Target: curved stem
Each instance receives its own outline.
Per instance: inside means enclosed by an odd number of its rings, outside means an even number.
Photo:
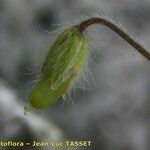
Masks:
[[[104,18],[91,18],[89,19],[84,21],[80,24],[77,26],[81,34],[82,33],[87,29],[85,28],[89,27],[91,25],[96,24],[100,24],[106,26],[116,33],[120,36],[127,42],[132,46],[140,53],[146,58],[150,61],[150,52],[149,52],[142,46],[138,43],[126,33],[120,28],[112,22]]]

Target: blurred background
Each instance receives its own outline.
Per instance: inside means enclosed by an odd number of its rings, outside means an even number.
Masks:
[[[103,13],[113,18],[116,22],[120,22],[148,49],[150,49],[150,0],[0,0],[0,140],[19,140],[23,141],[42,140],[46,140],[53,141],[69,139],[76,140],[92,140],[92,147],[86,147],[87,150],[150,150],[150,63],[120,38],[105,27],[95,26],[88,30],[90,44],[93,55],[91,55],[92,62],[89,66],[92,75],[89,79],[88,87],[85,89],[76,88],[75,93],[72,97],[74,104],[68,101],[64,104],[60,101],[47,109],[43,110],[33,110],[28,116],[24,116],[23,111],[24,106],[28,103],[28,95],[31,89],[34,85],[32,82],[40,71],[41,65],[55,36],[57,35],[55,31],[66,24],[72,24],[82,19]],[[31,147],[25,146],[24,150],[31,150]],[[73,148],[69,147],[70,150],[75,149],[79,150],[84,148]],[[57,148],[47,148],[55,150]],[[2,150],[7,148],[0,147]]]

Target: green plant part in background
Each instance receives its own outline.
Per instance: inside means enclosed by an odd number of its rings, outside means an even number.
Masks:
[[[36,86],[35,86],[31,92],[29,97],[30,103],[28,106],[25,106],[25,113],[29,111],[31,107],[37,108],[38,109],[42,109],[47,107],[51,105],[57,101],[70,90],[71,87],[73,86],[84,67],[87,62],[89,53],[89,43],[85,30],[91,25],[96,24],[100,24],[106,26],[120,36],[140,53],[148,60],[150,61],[150,52],[148,51],[144,48],[130,36],[113,22],[107,19],[103,18],[92,18],[82,22],[78,25],[70,27],[60,34],[56,40],[54,42],[47,56],[42,68],[41,75],[39,81]]]

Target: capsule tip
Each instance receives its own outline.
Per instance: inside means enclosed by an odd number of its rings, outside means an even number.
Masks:
[[[24,115],[27,116],[27,114],[31,111],[32,105],[31,104],[27,104],[24,108]]]

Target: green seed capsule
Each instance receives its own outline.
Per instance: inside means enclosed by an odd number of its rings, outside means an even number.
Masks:
[[[47,107],[54,103],[58,100],[65,94],[66,94],[71,87],[75,82],[80,74],[83,68],[87,61],[89,52],[89,47],[87,37],[84,33],[81,34],[76,27],[77,26],[73,26],[66,30],[62,33],[59,36],[55,41],[50,49],[43,66],[41,73],[41,77],[40,77],[39,81],[32,91],[31,91],[29,99],[30,99],[30,104],[34,107],[38,109],[42,109]]]

